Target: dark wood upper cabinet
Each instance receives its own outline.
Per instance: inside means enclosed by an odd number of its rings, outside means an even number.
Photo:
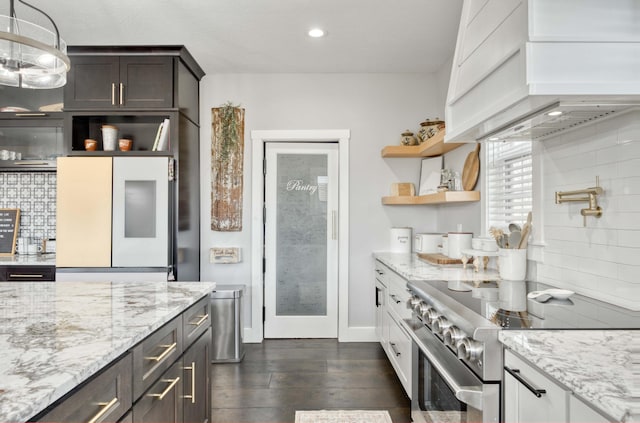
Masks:
[[[143,56],[71,56],[72,65],[64,93],[65,103],[65,109],[94,109],[133,108],[141,109],[156,108],[168,108],[173,107],[173,58],[169,57]]]
[[[71,61],[71,67],[64,90],[64,111],[113,110],[132,110],[177,109],[195,123],[199,124],[199,82],[205,73],[184,46],[69,46],[68,51]]]

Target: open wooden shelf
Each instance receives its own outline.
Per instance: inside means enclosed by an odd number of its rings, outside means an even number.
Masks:
[[[382,157],[393,158],[426,157],[430,157],[442,155],[463,145],[465,143],[444,143],[445,130],[441,130],[437,134],[420,145],[414,146],[393,145],[384,147],[381,152]]]
[[[388,196],[382,197],[382,205],[414,205],[437,204],[475,202],[480,200],[480,191],[445,191],[443,192],[418,196]]]

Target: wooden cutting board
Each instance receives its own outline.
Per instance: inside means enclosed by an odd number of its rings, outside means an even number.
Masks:
[[[462,264],[462,261],[459,259],[451,258],[439,253],[417,253],[418,257],[432,264],[444,265],[445,264]]]
[[[477,182],[479,173],[480,165],[479,152],[481,147],[481,143],[477,143],[474,151],[469,154],[466,159],[464,165],[462,175],[462,188],[466,191],[473,191]]]

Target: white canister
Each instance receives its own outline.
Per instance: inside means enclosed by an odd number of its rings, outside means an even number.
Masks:
[[[527,311],[527,301],[526,282],[513,280],[501,280],[499,287],[499,292],[500,308],[507,311],[515,311],[513,312]]]
[[[448,257],[458,259],[462,257],[462,251],[464,250],[471,249],[471,241],[474,233],[468,232],[448,232]]]
[[[111,125],[102,125],[101,130],[102,128],[103,150],[106,151],[115,151],[118,138],[118,127]]]
[[[411,253],[412,249],[412,228],[408,227],[396,227],[390,229],[390,252],[397,253]]]
[[[515,281],[522,281],[526,278],[527,256],[527,249],[498,249],[498,268],[501,279]]]
[[[425,253],[430,254],[439,252],[439,247],[442,241],[442,234],[428,233],[419,233],[414,236],[414,252]]]

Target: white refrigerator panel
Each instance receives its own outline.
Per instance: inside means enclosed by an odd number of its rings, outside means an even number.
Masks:
[[[169,180],[168,176],[169,158],[165,157],[115,157],[113,161],[113,221],[112,244],[112,267],[168,267],[169,245]]]

